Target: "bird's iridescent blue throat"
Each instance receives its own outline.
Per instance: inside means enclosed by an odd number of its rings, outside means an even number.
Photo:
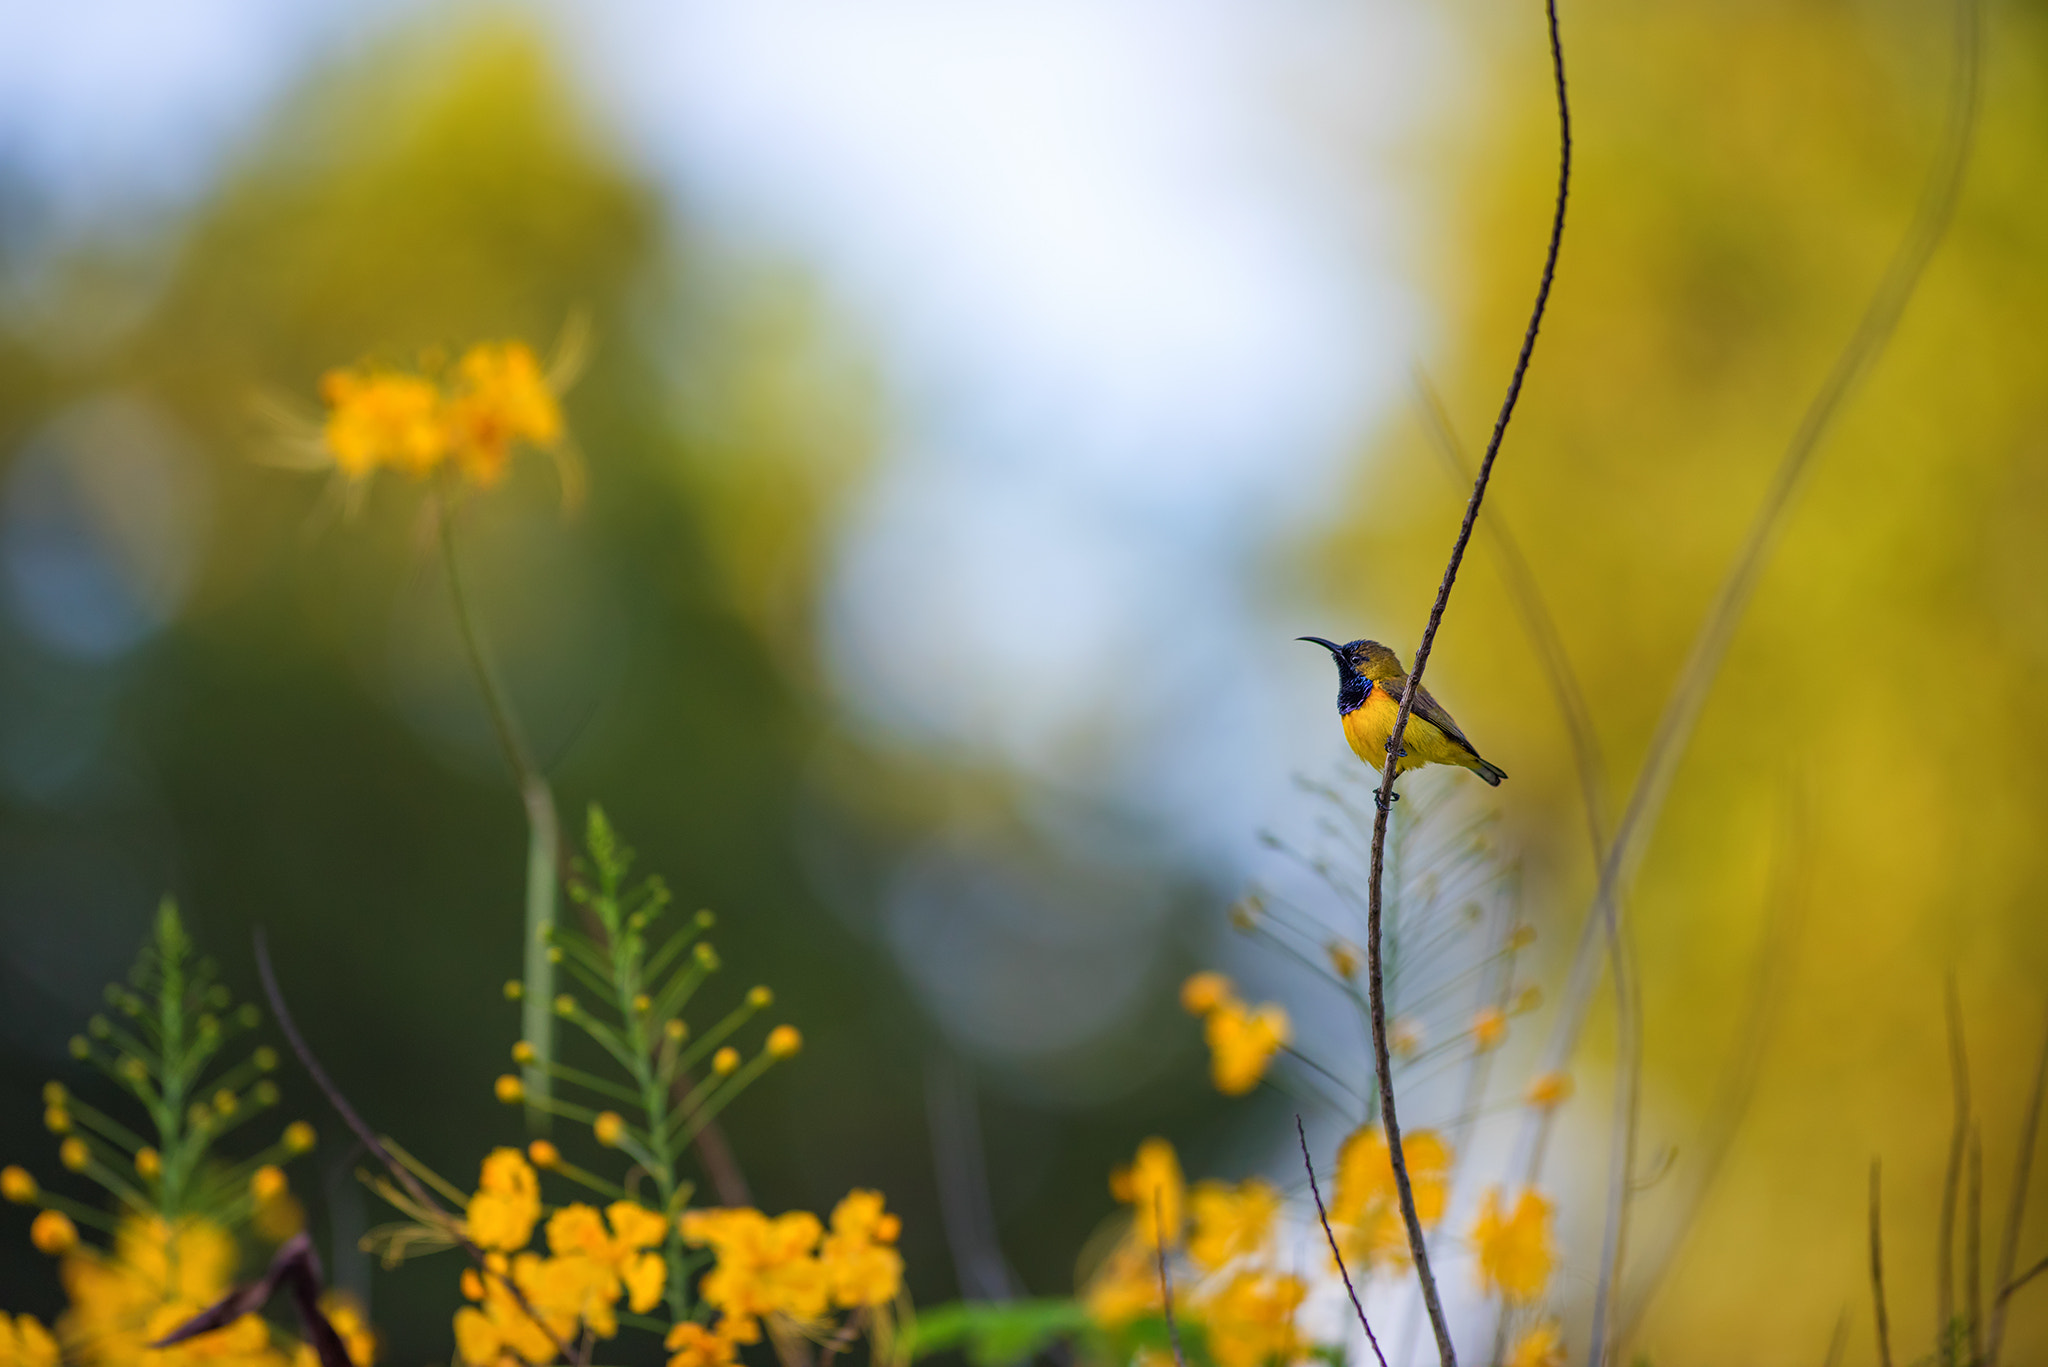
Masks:
[[[1356,641],[1342,646],[1320,637],[1304,636],[1296,639],[1320,645],[1331,653],[1339,673],[1340,683],[1338,698],[1338,709],[1340,717],[1347,715],[1365,704],[1371,695],[1373,683],[1358,672],[1351,659],[1353,648],[1365,643]]]

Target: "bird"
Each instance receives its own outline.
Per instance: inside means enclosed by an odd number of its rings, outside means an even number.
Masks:
[[[1407,676],[1397,653],[1372,640],[1357,640],[1341,645],[1312,635],[1297,638],[1323,647],[1334,656],[1339,674],[1338,709],[1347,742],[1360,759],[1382,772]],[[1465,767],[1496,788],[1507,776],[1505,771],[1481,757],[1446,709],[1429,692],[1418,684],[1397,763],[1397,774],[1434,763]]]

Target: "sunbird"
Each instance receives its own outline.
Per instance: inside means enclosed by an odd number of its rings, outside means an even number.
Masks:
[[[1342,646],[1316,636],[1296,638],[1325,647],[1335,659],[1340,679],[1337,705],[1346,739],[1359,758],[1382,773],[1407,676],[1397,653],[1377,642],[1358,639]],[[1494,787],[1507,777],[1504,771],[1482,758],[1449,714],[1424,687],[1417,687],[1395,772],[1405,772],[1431,763],[1454,765],[1469,769]]]

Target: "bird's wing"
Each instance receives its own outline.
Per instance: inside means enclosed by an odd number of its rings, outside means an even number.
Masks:
[[[1476,756],[1476,749],[1459,728],[1448,712],[1429,692],[1425,686],[1417,686],[1412,715],[1429,721],[1451,741]],[[1398,700],[1400,689],[1395,687],[1392,695]]]

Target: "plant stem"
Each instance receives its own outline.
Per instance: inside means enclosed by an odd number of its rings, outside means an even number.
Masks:
[[[1404,1155],[1394,1093],[1386,1025],[1384,969],[1381,938],[1387,828],[1404,733],[1466,548],[1470,541],[1490,477],[1523,384],[1552,287],[1562,239],[1570,177],[1572,147],[1569,105],[1555,0],[1546,0],[1545,9],[1560,127],[1559,177],[1544,264],[1530,319],[1431,612],[1400,699],[1377,794],[1371,849],[1366,953],[1376,1070],[1385,1132],[1404,1224],[1442,1367],[1455,1367],[1456,1353],[1436,1285]]]
[[[523,1080],[528,1096],[544,1102],[552,1093],[547,1067],[554,1055],[553,964],[548,958],[545,931],[554,923],[559,872],[559,827],[552,789],[537,766],[466,591],[455,541],[455,503],[452,488],[444,486],[438,517],[439,540],[454,610],[463,643],[502,753],[511,768],[526,811],[529,833],[524,909],[522,1036],[535,1050],[535,1061],[525,1067]],[[527,1107],[529,1129],[542,1134],[549,1128],[549,1115],[539,1104]]]

